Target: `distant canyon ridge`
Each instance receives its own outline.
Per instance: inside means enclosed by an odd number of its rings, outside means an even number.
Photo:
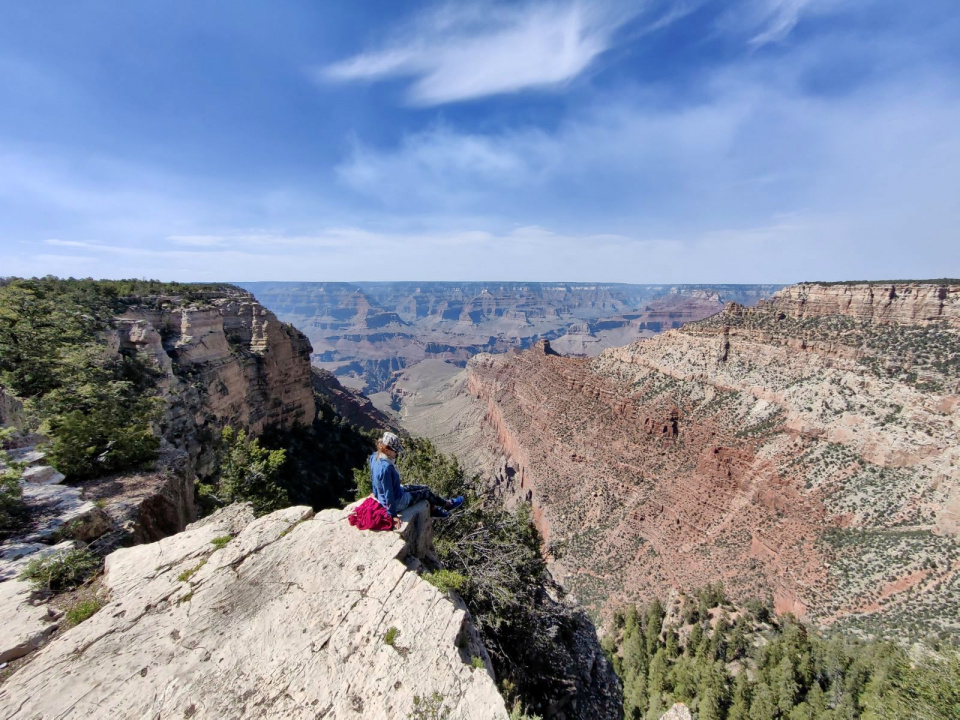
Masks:
[[[595,357],[608,348],[621,346],[719,313],[728,301],[750,306],[780,290],[781,285],[664,285],[569,283],[529,283],[385,282],[327,283],[253,282],[240,284],[281,319],[305,332],[313,347],[312,364],[335,374],[342,384],[368,394],[380,406],[390,405],[390,391],[399,372],[424,360],[442,360],[462,367],[473,355],[526,349],[546,339],[557,353],[578,357]]]

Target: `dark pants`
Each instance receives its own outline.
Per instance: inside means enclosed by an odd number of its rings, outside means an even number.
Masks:
[[[446,506],[447,501],[434,493],[429,487],[422,485],[403,485],[404,497],[400,504],[402,505],[404,509],[424,500],[428,501],[433,506],[438,506],[442,508]],[[409,493],[409,501],[406,500]]]

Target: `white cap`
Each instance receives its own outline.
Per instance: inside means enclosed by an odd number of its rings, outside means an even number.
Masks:
[[[384,433],[381,439],[381,444],[399,453],[403,451],[403,447],[399,438],[396,434],[388,431]]]

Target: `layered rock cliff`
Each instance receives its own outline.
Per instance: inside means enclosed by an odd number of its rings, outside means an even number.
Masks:
[[[347,511],[329,510],[316,515],[307,507],[291,507],[254,520],[246,506],[232,506],[191,526],[187,531],[156,543],[117,551],[108,557],[105,578],[110,600],[97,614],[53,640],[0,688],[0,714],[8,718],[176,717],[351,718],[451,717],[480,720],[508,717],[485,652],[462,602],[418,578],[419,559],[431,553],[430,518],[425,504],[406,511],[401,532],[359,532],[347,524]]]
[[[797,318],[837,315],[879,322],[894,322],[904,324],[925,324],[943,322],[955,328],[960,327],[960,304],[957,300],[957,283],[940,283],[903,282],[862,284],[850,283],[807,283],[785,288],[777,294],[776,307]]]
[[[374,431],[389,429],[396,431],[395,420],[374,406],[371,400],[358,391],[343,386],[331,372],[317,368],[312,368],[312,379],[314,391],[340,418],[363,430]]]
[[[154,426],[161,439],[159,460],[150,468],[84,480],[83,496],[103,502],[120,532],[138,541],[154,540],[179,530],[196,517],[193,501],[195,480],[209,477],[215,470],[216,439],[227,424],[257,436],[267,429],[285,430],[311,424],[316,416],[309,357],[311,349],[308,340],[291,326],[282,323],[246,292],[231,286],[218,286],[217,290],[194,291],[187,295],[134,296],[115,298],[95,338],[108,360],[120,355],[137,359],[143,396],[157,395],[162,402],[162,414]],[[0,387],[0,424],[21,429],[13,446],[37,445],[42,459],[44,438],[29,432],[39,423],[16,397]],[[55,480],[26,474],[28,488],[34,484],[58,485],[65,477]]]
[[[777,608],[823,623],[841,622],[871,632],[912,635],[960,629],[954,610],[960,598],[958,523],[960,508],[960,340],[956,320],[960,307],[960,285],[918,283],[907,285],[805,285],[788,288],[753,310],[732,304],[719,316],[585,360],[558,357],[543,346],[516,356],[478,356],[463,373],[411,387],[404,401],[404,424],[414,432],[425,434],[489,474],[505,497],[529,500],[553,554],[555,574],[584,602],[603,612],[626,600],[646,599],[672,586],[689,589],[722,579],[735,597],[773,595]]]
[[[172,445],[187,452],[198,473],[204,475],[212,471],[213,458],[210,434],[228,424],[258,436],[266,427],[289,428],[297,424],[309,425],[316,415],[310,375],[310,343],[302,333],[280,321],[249,294],[237,289],[225,289],[222,294],[212,295],[199,303],[184,304],[177,298],[155,298],[129,307],[119,318],[109,340],[117,352],[132,353],[150,360],[160,371],[159,384],[167,403],[162,426],[163,437]]]
[[[107,548],[121,543],[152,541],[180,531],[197,516],[194,501],[196,479],[207,479],[216,469],[216,441],[222,428],[228,425],[257,436],[267,429],[289,429],[299,425],[308,426],[316,416],[309,358],[311,349],[308,340],[294,328],[281,322],[245,291],[225,285],[219,291],[201,293],[189,300],[179,296],[155,296],[131,299],[106,333],[106,352],[137,356],[153,373],[157,392],[164,402],[158,429],[162,442],[160,458],[152,470],[108,476],[84,482],[84,498],[101,502],[113,520],[114,530],[99,543]]]

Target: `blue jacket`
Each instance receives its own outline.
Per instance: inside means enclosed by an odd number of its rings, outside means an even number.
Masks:
[[[373,495],[383,507],[387,509],[391,516],[396,516],[398,512],[397,505],[403,494],[403,489],[400,482],[400,474],[392,462],[375,452],[371,455],[369,462],[371,473]]]

